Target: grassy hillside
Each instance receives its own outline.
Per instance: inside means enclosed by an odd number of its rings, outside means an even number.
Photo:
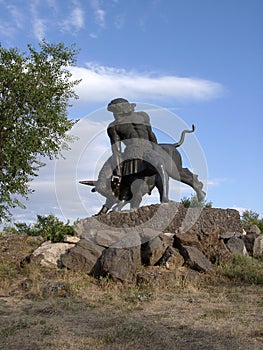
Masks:
[[[263,321],[262,317],[263,301],[262,297],[263,275],[263,257],[254,258],[236,257],[227,265],[218,267],[209,275],[199,275],[198,279],[186,271],[181,276],[169,283],[157,284],[124,284],[114,283],[107,278],[95,279],[87,275],[66,270],[48,270],[33,264],[25,264],[21,267],[21,261],[40,244],[42,238],[23,235],[9,235],[0,237],[0,334],[1,338],[0,349],[25,350],[65,349],[69,350],[106,349],[215,349],[259,349],[263,347]]]

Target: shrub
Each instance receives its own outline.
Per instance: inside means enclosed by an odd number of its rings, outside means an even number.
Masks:
[[[193,208],[197,207],[204,208],[212,208],[212,202],[208,202],[204,200],[205,201],[198,201],[198,199],[196,195],[191,195],[191,197],[183,197],[181,200],[181,202],[184,206],[186,208],[192,207]]]
[[[4,232],[12,234],[26,234],[30,236],[36,236],[40,235],[46,240],[50,240],[55,243],[56,242],[60,242],[65,235],[74,235],[74,227],[67,222],[66,224],[61,221],[56,217],[52,215],[45,216],[37,215],[37,221],[35,224],[31,225],[24,223],[14,223],[15,227],[5,227]]]
[[[252,258],[248,256],[234,255],[232,261],[220,267],[220,272],[225,276],[233,280],[237,280],[247,282],[247,283],[263,285],[263,259],[258,259]]]
[[[38,221],[35,226],[35,230],[36,228],[41,234],[44,238],[46,240],[50,240],[53,242],[57,242],[61,241],[64,236],[67,235],[74,235],[74,228],[68,224],[70,223],[68,222],[65,224],[56,217],[52,215],[44,216],[37,215]]]

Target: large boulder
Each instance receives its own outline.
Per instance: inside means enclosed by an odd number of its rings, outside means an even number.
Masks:
[[[188,231],[183,233],[176,233],[175,236],[174,240],[174,244],[176,247],[184,245],[190,246],[194,246],[200,250],[202,245],[200,240],[198,237],[197,233],[190,230]]]
[[[212,264],[200,250],[193,246],[182,246],[181,251],[181,253],[185,260],[185,265],[188,266],[193,269],[202,272],[208,272],[212,270],[213,266]]]
[[[110,276],[114,281],[131,282],[134,280],[136,272],[140,266],[140,246],[129,248],[119,249],[121,248],[108,248],[104,250],[100,259],[99,260],[98,265],[95,272],[95,276],[101,276],[103,277]]]
[[[50,241],[46,241],[48,242],[45,242],[34,251],[29,257],[30,262],[34,262],[39,264],[40,266],[50,268],[57,268],[62,266],[62,256],[75,246],[70,243],[53,243]]]
[[[94,269],[98,259],[101,255],[104,249],[104,248],[98,245],[91,241],[84,239],[80,239],[78,243],[71,249],[61,257],[61,261],[64,266],[74,271],[81,271],[90,274]]]
[[[165,252],[168,247],[168,242],[160,237],[162,236],[158,236],[153,239],[143,244],[141,249],[141,253],[142,263],[145,265],[149,265],[153,266],[154,265],[161,259]]]
[[[204,230],[202,230],[201,243],[201,250],[209,260],[211,263],[218,265],[227,262],[231,260],[232,254],[226,246],[227,238],[222,238],[228,236],[229,238],[230,234],[225,234],[225,230],[221,228],[216,226],[214,227],[207,228]],[[233,232],[232,231],[231,236],[232,236]]]
[[[228,241],[227,239],[226,245],[230,252],[234,254],[244,255],[248,255],[248,253],[245,245],[243,240],[241,238],[233,236]]]
[[[261,234],[261,231],[257,225],[253,224],[247,231],[247,233],[255,234],[257,235]]]
[[[219,238],[224,239],[222,240],[227,240],[233,237],[241,235],[239,234],[241,233],[236,234],[238,233],[231,231],[225,231],[219,234]]]
[[[79,238],[80,237],[67,235],[63,237],[62,242],[65,243],[75,244],[81,239]]]
[[[248,253],[251,256],[253,256],[254,252],[254,247],[255,241],[259,235],[260,234],[254,233],[247,233],[247,234],[241,237],[244,243]]]
[[[113,280],[130,282],[134,280],[137,272],[141,265],[141,252],[140,237],[137,233],[127,236],[117,243],[105,249],[104,250],[96,265],[96,270],[94,270],[94,274],[98,276],[110,276]]]
[[[259,255],[263,254],[263,234],[258,235],[255,239],[253,249],[253,256],[258,255]]]
[[[158,262],[160,266],[164,266],[169,270],[175,271],[176,270],[180,267],[184,265],[184,259],[182,255],[180,254],[179,250],[171,246],[169,246],[166,250],[162,257]]]
[[[99,230],[95,232],[94,233],[93,241],[98,245],[103,247],[107,248],[115,244],[116,244],[123,239],[126,235],[125,231],[117,231],[111,230],[107,229],[109,230]]]

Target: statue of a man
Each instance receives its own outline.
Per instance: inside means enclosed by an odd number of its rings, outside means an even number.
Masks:
[[[142,179],[146,176],[156,175],[155,183],[160,194],[160,201],[163,203],[169,201],[168,196],[168,176],[164,167],[164,160],[158,151],[158,146],[156,137],[152,130],[150,123],[150,119],[147,113],[143,112],[135,112],[136,103],[129,103],[125,98],[118,98],[111,101],[108,105],[107,110],[113,113],[114,121],[110,123],[107,129],[112,148],[112,157],[105,163],[100,172],[95,190],[106,196],[106,202],[98,214],[105,213],[116,203],[116,196],[122,201],[121,192],[109,195],[109,172],[113,173],[113,177],[117,178],[118,183],[114,185],[115,189],[119,187],[127,188],[126,183],[129,183],[131,177],[135,178]],[[123,145],[125,145],[125,149],[122,150]]]
[[[126,99],[118,98],[111,101],[108,105],[108,111],[112,112],[115,120],[109,125],[107,130],[112,147],[114,167],[114,174],[119,180],[120,184],[131,176],[139,177],[150,176],[156,173],[156,185],[159,191],[161,203],[168,202],[168,176],[164,167],[164,159],[158,151],[158,146],[156,137],[152,130],[150,123],[150,119],[147,113],[143,112],[135,112],[136,103],[129,103]],[[123,145],[125,145],[124,151],[122,152]]]

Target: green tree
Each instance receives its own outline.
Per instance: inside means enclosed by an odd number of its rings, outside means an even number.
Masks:
[[[252,210],[245,210],[242,215],[242,223],[245,230],[248,229],[254,224],[258,226],[260,229],[262,233],[263,231],[263,219],[260,219],[260,215],[254,211]]]
[[[29,186],[29,182],[36,176],[40,167],[46,165],[39,159],[46,157],[53,159],[59,156],[61,148],[68,148],[68,143],[72,141],[67,134],[76,121],[67,119],[67,109],[70,105],[69,100],[77,97],[73,87],[80,82],[71,80],[72,75],[68,68],[76,63],[77,52],[74,45],[67,47],[62,43],[52,45],[43,40],[39,45],[38,51],[28,44],[28,53],[20,53],[17,48],[6,49],[0,45],[0,156],[0,222],[10,217],[10,208],[18,206],[24,207],[18,199],[18,195],[26,199],[32,191]]]

